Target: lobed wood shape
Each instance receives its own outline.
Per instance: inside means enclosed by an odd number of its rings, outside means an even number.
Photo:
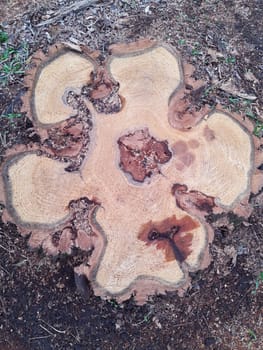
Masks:
[[[25,79],[29,89],[24,98],[24,109],[28,114],[42,138],[42,143],[16,146],[7,153],[2,169],[2,199],[6,206],[5,219],[14,221],[25,235],[30,233],[29,243],[31,247],[42,246],[49,254],[70,253],[74,247],[87,252],[87,260],[75,268],[76,276],[88,277],[96,295],[122,301],[134,295],[138,303],[144,303],[149,295],[175,290],[183,291],[189,284],[189,272],[207,267],[210,261],[208,249],[213,237],[212,228],[205,222],[205,216],[209,213],[232,210],[243,216],[249,215],[250,209],[248,198],[251,191],[256,193],[262,185],[262,173],[257,169],[263,159],[259,140],[252,136],[252,125],[240,117],[218,109],[208,112],[208,106],[196,107],[191,98],[204,83],[191,78],[192,67],[181,63],[179,55],[168,45],[149,40],[143,40],[135,43],[110,46],[110,54],[104,62],[99,61],[99,54],[82,47],[55,46],[51,48],[48,55],[37,53],[33,61],[34,68]],[[77,167],[66,167],[70,158],[81,156]],[[83,290],[83,278],[77,278],[77,283]],[[54,133],[58,137],[54,143]]]

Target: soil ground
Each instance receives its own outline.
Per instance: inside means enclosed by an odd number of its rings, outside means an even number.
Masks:
[[[143,306],[136,306],[132,299],[119,306],[114,300],[104,301],[94,295],[90,287],[88,298],[83,298],[76,289],[73,272],[77,256],[67,256],[47,257],[40,251],[29,251],[26,238],[22,238],[13,224],[0,222],[0,350],[94,349],[185,350],[205,349],[224,350],[263,349],[263,279],[262,274],[263,212],[262,207],[263,193],[251,197],[254,209],[248,221],[231,214],[208,218],[215,228],[215,240],[210,248],[213,261],[207,270],[192,274],[192,286],[183,298],[174,293],[153,297]],[[256,121],[258,137],[262,136],[260,113],[262,109],[263,48],[262,27],[263,9],[261,0],[184,0],[178,1],[146,0],[86,1],[91,5],[63,16],[62,12],[69,5],[79,1],[59,0],[44,1],[14,0],[0,0],[1,31],[8,33],[8,41],[1,43],[1,51],[12,47],[21,63],[21,70],[25,69],[31,55],[39,48],[46,50],[50,44],[66,41],[85,44],[103,52],[111,43],[132,41],[141,37],[153,37],[173,44],[186,62],[192,63],[196,68],[195,76],[206,81],[206,89],[201,99],[212,106],[218,103]],[[0,69],[2,82],[0,92],[0,162],[4,160],[6,150],[16,143],[39,142],[38,138],[26,116],[18,114],[21,103],[20,98],[24,92],[22,72],[4,72]],[[222,84],[231,81],[231,95]]]

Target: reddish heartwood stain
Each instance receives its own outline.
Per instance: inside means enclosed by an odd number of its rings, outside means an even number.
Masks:
[[[172,150],[175,157],[177,158],[179,162],[177,162],[175,166],[177,170],[182,171],[185,167],[189,167],[194,161],[195,160],[195,156],[193,152],[188,151],[188,147],[187,143],[181,140],[179,140],[172,145]],[[196,148],[199,146],[199,142],[196,140],[191,140],[191,147],[190,144],[190,140],[188,145],[192,148]]]
[[[178,171],[180,171],[184,170],[185,166],[184,164],[180,162],[181,163],[177,163],[176,162],[175,167]]]
[[[189,216],[185,216],[181,219],[177,219],[175,215],[160,222],[153,222],[151,221],[143,225],[138,236],[139,239],[145,242],[147,246],[154,244],[156,248],[164,251],[166,259],[166,261],[171,261],[176,259],[179,263],[183,262],[191,253],[192,251],[191,249],[193,236],[191,232],[193,230],[201,225]]]
[[[197,140],[193,139],[192,139],[188,141],[188,144],[190,148],[194,149],[198,148],[200,144]]]
[[[215,198],[211,196],[208,196],[201,192],[194,190],[188,191],[188,186],[181,184],[174,184],[172,188],[172,193],[175,197],[177,206],[183,210],[190,212],[193,214],[197,214],[203,216],[204,214],[208,214],[212,213],[213,209],[215,206]]]
[[[105,69],[101,68],[99,68],[95,76],[94,74],[92,77],[93,81],[93,88],[90,93],[90,97],[93,99],[100,99],[105,97],[109,95],[112,90],[114,85],[113,82],[108,73]]]
[[[195,155],[194,154],[190,152],[186,152],[186,153],[180,156],[179,159],[186,167],[188,167],[193,163],[195,159]]]
[[[175,155],[181,155],[187,152],[188,147],[186,143],[186,142],[180,140],[175,143],[174,143],[172,147],[172,151],[173,151]]]
[[[213,141],[216,138],[215,135],[214,131],[207,126],[206,126],[203,131],[203,134],[206,140],[209,142]]]
[[[169,161],[172,155],[169,149],[166,141],[158,141],[153,137],[149,133],[148,129],[137,130],[133,133],[128,134],[123,136],[119,138],[118,142],[120,153],[120,166],[124,172],[131,174],[132,178],[136,181],[143,182],[146,177],[150,177],[155,173],[160,173],[159,164],[163,164]]]

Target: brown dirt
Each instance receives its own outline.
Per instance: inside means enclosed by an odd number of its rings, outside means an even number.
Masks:
[[[30,251],[27,245],[27,239],[20,236],[13,224],[0,223],[0,349],[20,350],[25,349],[128,349],[181,350],[186,349],[241,350],[246,349],[257,350],[263,348],[262,321],[263,295],[263,281],[257,286],[256,281],[262,268],[263,218],[262,202],[263,198],[262,194],[250,198],[255,209],[247,221],[232,214],[209,217],[215,229],[215,239],[211,249],[213,262],[205,271],[194,273],[192,286],[182,299],[175,293],[152,298],[145,306],[136,306],[132,300],[121,305],[95,297],[88,285],[89,296],[84,298],[77,292],[72,268],[79,263],[79,252],[75,251],[72,256],[47,257],[40,251]],[[206,88],[198,97],[203,105],[207,103],[213,105],[219,102],[226,108],[230,108],[259,119],[262,108],[262,59],[263,55],[262,20],[263,13],[260,0],[246,1],[213,0],[165,1],[159,0],[147,1],[120,0],[95,3],[85,10],[73,12],[50,25],[38,26],[42,21],[49,19],[74,1],[59,1],[41,2],[4,0],[1,14],[2,28],[9,33],[9,44],[18,49],[27,42],[30,55],[39,48],[46,50],[47,46],[57,41],[70,41],[74,43],[82,43],[102,51],[114,42],[131,41],[139,37],[148,36],[164,40],[174,45],[184,58],[196,67],[195,76],[206,81]],[[26,116],[10,119],[1,116],[0,162],[4,159],[4,151],[16,143],[40,142]],[[22,75],[17,75],[7,86],[0,89],[0,99],[1,115],[19,111],[21,103],[20,98],[23,93]],[[219,86],[230,80],[235,93],[231,95]],[[89,282],[77,281],[80,286]],[[247,98],[239,98],[241,92]],[[253,101],[251,95],[257,97]]]

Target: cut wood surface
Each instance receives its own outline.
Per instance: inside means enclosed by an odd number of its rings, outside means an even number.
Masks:
[[[67,96],[69,91],[80,92],[82,86],[89,81],[91,72],[94,70],[94,63],[90,57],[82,56],[75,52],[59,46],[54,46],[50,51],[49,56],[45,57],[42,53],[34,55],[34,60],[38,67],[32,73],[27,75],[26,80],[26,84],[29,88],[29,92],[25,97],[24,110],[30,109],[30,113],[33,119],[43,125],[55,124],[65,120],[77,114],[67,102]],[[26,106],[29,102],[30,107]]]
[[[32,118],[40,133],[45,136],[41,148],[25,146],[22,151],[12,150],[2,168],[6,218],[15,222],[24,233],[32,232],[28,243],[35,247],[41,244],[48,254],[69,253],[74,246],[90,252],[89,264],[84,262],[76,268],[77,276],[84,275],[90,280],[95,293],[103,297],[116,297],[120,302],[134,294],[137,301],[142,304],[150,295],[171,290],[184,290],[189,284],[189,272],[209,266],[209,245],[213,238],[212,229],[204,219],[207,214],[232,210],[243,215],[249,215],[248,197],[251,191],[256,192],[262,185],[262,178],[257,173],[256,168],[262,161],[262,155],[259,150],[259,142],[251,135],[251,125],[239,117],[218,109],[208,112],[208,107],[187,106],[187,86],[192,83],[193,89],[198,89],[204,82],[196,82],[190,76],[193,68],[182,64],[178,55],[170,46],[148,40],[126,45],[115,45],[110,48],[111,54],[101,67],[93,55],[58,46],[56,50],[52,49],[47,57],[41,56],[41,61],[31,73],[29,90],[24,99],[24,108]],[[81,148],[85,123],[89,122],[88,135],[89,146],[78,171],[65,170],[67,160],[55,146],[49,147],[51,127],[67,122],[66,127],[73,135],[63,154],[70,157],[70,147],[75,147],[72,154]],[[91,120],[85,117],[85,113],[91,114]]]

